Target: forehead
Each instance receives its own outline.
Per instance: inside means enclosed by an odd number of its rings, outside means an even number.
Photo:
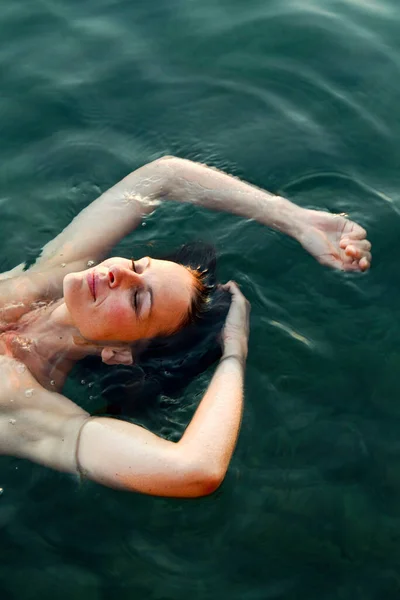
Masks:
[[[150,328],[156,334],[157,330],[167,331],[176,329],[189,310],[190,308],[194,291],[194,278],[188,269],[183,266],[173,262],[164,260],[152,259],[149,266],[144,275],[147,284],[151,287],[152,291],[153,303],[150,320]]]
[[[187,268],[182,265],[172,261],[156,259],[150,259],[149,267],[149,271],[152,271],[160,276],[173,277],[176,281],[180,281],[181,285],[193,285],[193,276]],[[139,262],[146,261],[146,258],[142,258]]]
[[[144,273],[147,283],[153,288],[153,294],[158,293],[163,300],[172,299],[179,300],[183,302],[190,302],[193,294],[194,278],[188,269],[181,265],[173,262],[164,260],[152,259],[147,270]]]

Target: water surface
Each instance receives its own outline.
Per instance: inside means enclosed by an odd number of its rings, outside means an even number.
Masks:
[[[398,600],[400,592],[400,453],[398,256],[400,248],[399,138],[400,130],[400,9],[396,0],[202,0],[160,0],[155,3],[127,0],[3,0],[0,21],[0,133],[1,270],[30,257],[101,192],[137,166],[167,153],[209,163],[307,206],[348,214],[367,228],[374,247],[374,265],[369,275],[351,275],[324,270],[295,243],[252,222],[186,207],[163,207],[119,248],[138,255],[200,238],[217,245],[220,280],[237,279],[252,303],[252,328],[246,388],[246,409],[238,447],[224,485],[213,497],[194,501],[158,499],[114,492],[11,458],[0,458],[0,590],[5,600],[142,598],[158,600],[215,599]],[[208,382],[208,373],[192,383],[177,406],[166,403],[147,425],[171,437],[182,432]],[[67,384],[69,396],[87,408],[96,401],[92,378]]]

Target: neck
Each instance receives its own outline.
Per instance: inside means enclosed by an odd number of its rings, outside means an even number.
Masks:
[[[34,341],[36,352],[45,359],[51,361],[65,360],[75,362],[84,358],[89,355],[100,355],[102,349],[94,343],[84,339],[77,328],[73,324],[63,299],[35,311],[22,323],[19,329],[19,338],[28,338]]]

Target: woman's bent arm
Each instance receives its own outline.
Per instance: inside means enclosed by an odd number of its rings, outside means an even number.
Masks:
[[[86,422],[81,432],[78,450],[79,469],[88,478],[106,486],[154,495],[181,497],[194,497],[206,495],[215,491],[223,481],[233,453],[240,425],[243,405],[243,364],[233,355],[219,364],[210,385],[185,433],[180,441],[175,443],[159,438],[150,432],[126,422],[108,418],[94,418]]]
[[[0,454],[18,456],[64,472],[81,473],[92,480],[111,487],[161,496],[194,497],[209,494],[219,486],[226,474],[238,434],[242,415],[244,365],[247,353],[248,319],[248,304],[236,286],[231,283],[226,286],[233,296],[224,331],[224,354],[207,391],[181,440],[177,443],[165,440],[134,424],[109,418],[90,418],[88,414],[62,395],[46,390],[38,384],[27,369],[21,370],[21,363],[7,357],[0,357],[0,365],[4,378],[4,384],[0,390]]]
[[[234,450],[240,426],[243,406],[243,388],[244,366],[247,354],[248,323],[249,305],[235,284],[231,283],[225,287],[232,293],[232,301],[224,331],[224,354],[208,388],[192,420],[180,441],[175,444],[159,438],[145,430],[122,421],[104,418],[93,419],[87,422],[82,429],[77,453],[80,470],[91,479],[108,486],[155,495],[189,497],[201,496],[213,492],[223,481]]]
[[[85,209],[52,241],[45,246],[41,256],[31,270],[38,270],[75,261],[101,260],[113,246],[140,224],[143,216],[153,211],[159,200],[167,200],[197,205],[208,209],[228,212],[259,221],[297,239],[318,261],[329,266],[351,270],[365,270],[370,264],[370,243],[365,239],[366,233],[359,225],[340,216],[318,211],[307,210],[297,206],[289,201],[215,169],[180,158],[164,157],[137,169],[103,194]]]

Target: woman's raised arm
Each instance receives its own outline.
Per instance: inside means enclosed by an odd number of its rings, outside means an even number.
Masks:
[[[215,169],[183,159],[170,157],[164,160],[169,173],[165,179],[163,196],[168,200],[194,204],[210,209],[228,212],[257,221],[294,238],[323,265],[348,271],[368,270],[371,260],[371,244],[366,238],[366,231],[357,224],[340,215],[305,209],[294,204],[283,197],[277,196]]]
[[[180,158],[164,157],[137,169],[103,194],[86,208],[53,240],[45,246],[32,270],[41,270],[65,263],[82,261],[82,269],[88,260],[98,261],[104,258],[113,246],[140,224],[143,216],[154,210],[160,200],[193,204],[209,209],[232,213],[249,219],[253,219],[293,237],[322,264],[345,270],[365,270],[369,268],[371,259],[370,244],[362,227],[340,215],[333,215],[325,212],[309,210],[299,207],[287,200],[212,168]]]

